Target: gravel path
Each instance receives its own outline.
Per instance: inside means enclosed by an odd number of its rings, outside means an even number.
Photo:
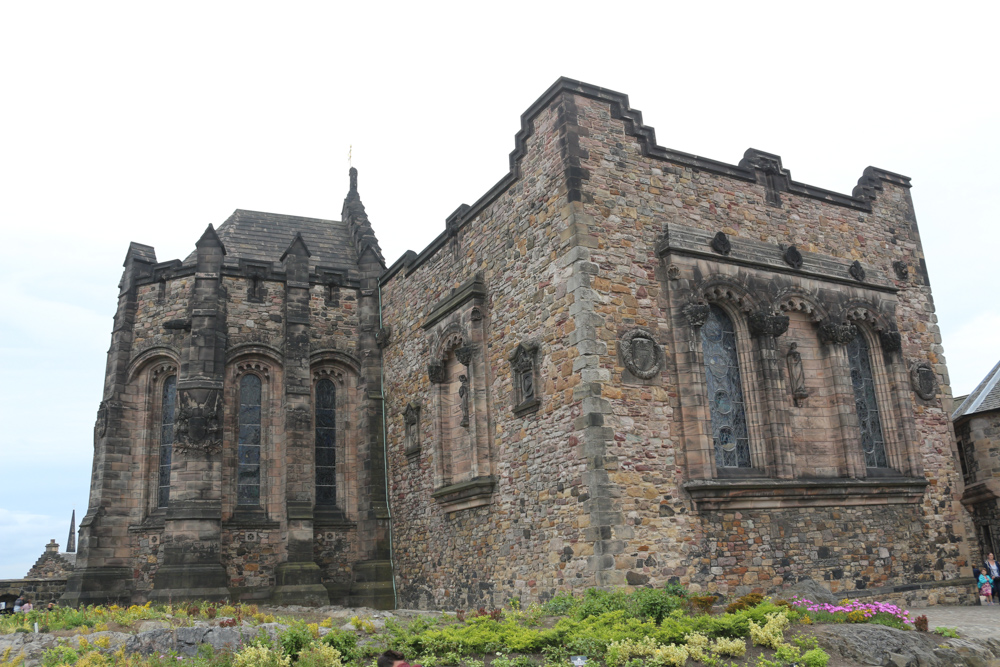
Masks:
[[[1000,604],[980,606],[949,606],[939,605],[916,609],[909,609],[910,618],[915,618],[920,615],[926,615],[928,619],[928,626],[931,631],[936,627],[957,628],[960,634],[981,639],[1000,639]]]

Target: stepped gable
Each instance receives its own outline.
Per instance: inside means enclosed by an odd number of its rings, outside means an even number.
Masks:
[[[979,384],[961,403],[952,415],[952,420],[956,421],[962,417],[977,413],[1000,409],[1000,363],[999,361]]]
[[[73,571],[75,563],[75,554],[68,554],[58,553],[59,546],[53,538],[46,546],[44,552],[25,576],[26,579],[61,579],[66,577]]]
[[[238,209],[215,231],[226,249],[223,267],[238,267],[241,259],[277,263],[298,232],[310,250],[309,264],[311,273],[319,266],[338,268],[350,268],[357,265],[357,257],[354,240],[346,222]],[[193,252],[182,262],[186,266],[192,266],[196,263],[197,253]]]

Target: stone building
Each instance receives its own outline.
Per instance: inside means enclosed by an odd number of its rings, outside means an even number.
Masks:
[[[498,604],[515,595],[526,601],[593,586],[681,584],[727,596],[752,590],[775,592],[806,577],[821,580],[834,592],[930,603],[971,597],[970,561],[978,557],[952,442],[950,390],[907,177],[869,167],[850,196],[795,182],[777,155],[750,149],[736,166],[662,148],[624,95],[561,78],[523,114],[509,173],[473,205],[462,205],[446,219],[444,231],[420,253],[408,252],[387,269],[358,194],[355,169],[339,222],[239,211],[216,230],[210,226],[187,259],[159,263],[152,248],[133,242],[127,254],[98,422],[90,508],[81,524],[78,562],[64,599],[241,597],[445,608]]]
[[[1000,363],[998,363],[969,396],[956,399],[958,407],[952,415],[961,469],[965,485],[962,501],[971,513],[982,554],[998,552],[1000,532],[1000,448]]]

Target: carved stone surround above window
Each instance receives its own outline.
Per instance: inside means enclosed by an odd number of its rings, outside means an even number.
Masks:
[[[443,511],[449,513],[489,504],[495,487],[490,437],[492,422],[486,349],[486,334],[489,318],[486,286],[481,274],[477,275],[454,289],[429,310],[422,325],[430,352],[427,362],[430,399],[426,414],[433,425],[434,500]],[[412,437],[407,444],[408,450],[412,449]]]
[[[896,284],[874,266],[864,266],[864,275],[851,270],[853,261],[799,251],[790,263],[786,247],[728,235],[729,254],[720,254],[713,246],[715,232],[669,223],[658,247],[663,269],[663,283],[669,303],[671,344],[663,341],[674,357],[678,385],[690,389],[680,393],[680,409],[675,412],[683,438],[686,488],[700,509],[712,509],[917,502],[925,485],[916,439],[909,371],[902,357],[902,343],[896,321]],[[751,465],[733,477],[728,469],[716,469],[714,432],[709,409],[700,329],[713,305],[721,307],[733,320],[749,430]],[[870,351],[889,467],[867,468],[860,444],[846,345],[863,331]],[[821,436],[827,448],[820,478],[811,463],[808,444],[795,427],[818,410],[829,410],[830,432]],[[820,393],[836,403],[837,411],[821,401],[813,402],[805,385],[792,387],[788,353],[828,369],[826,373],[809,375],[808,384],[831,383]],[[789,328],[790,316],[795,322],[794,335]],[[838,422],[835,415],[852,412]]]

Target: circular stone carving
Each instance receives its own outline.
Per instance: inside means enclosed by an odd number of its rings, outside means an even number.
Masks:
[[[910,375],[911,385],[915,393],[921,398],[925,400],[932,400],[938,392],[938,385],[936,375],[928,362],[921,361],[913,364],[910,370]]]
[[[643,379],[650,379],[660,372],[662,364],[662,351],[649,330],[637,327],[626,332],[622,337],[620,343],[621,356],[625,366],[634,376]]]

